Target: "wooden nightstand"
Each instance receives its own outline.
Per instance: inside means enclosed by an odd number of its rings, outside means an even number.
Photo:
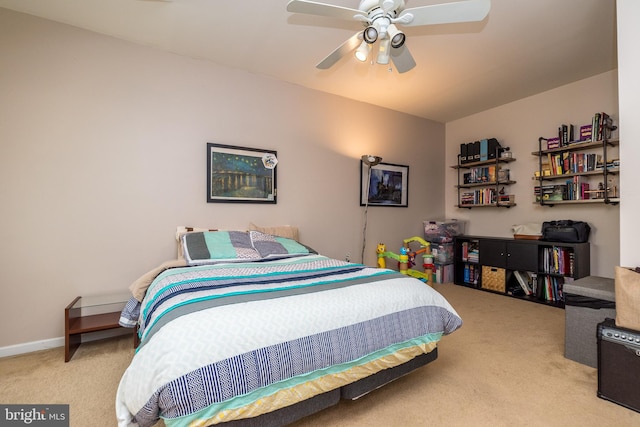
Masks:
[[[78,296],[65,308],[65,363],[70,360],[81,343],[81,338],[82,334],[113,329],[122,328],[118,323],[121,312],[131,295],[130,293],[122,293],[120,294],[82,297]],[[134,346],[135,344],[135,335],[136,331],[134,329]]]

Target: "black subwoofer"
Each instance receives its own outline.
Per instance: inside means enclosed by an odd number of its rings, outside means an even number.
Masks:
[[[640,331],[636,331],[617,327],[613,319],[607,319],[598,325],[597,333],[598,355],[598,397],[605,399],[633,410],[640,412]]]

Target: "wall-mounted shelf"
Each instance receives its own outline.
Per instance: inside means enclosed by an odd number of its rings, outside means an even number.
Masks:
[[[619,191],[615,179],[620,173],[619,159],[611,159],[610,149],[619,146],[619,140],[609,138],[611,132],[617,128],[612,125],[609,117],[605,113],[600,113],[605,117],[599,133],[600,139],[593,141],[567,141],[556,148],[543,148],[543,142],[549,143],[549,139],[540,137],[538,141],[538,150],[531,153],[539,159],[535,179],[538,183],[534,191],[535,203],[544,206],[579,204],[608,204],[615,205],[620,202]]]
[[[505,194],[505,188],[517,182],[509,179],[509,170],[503,167],[517,159],[509,156],[500,156],[507,148],[503,148],[497,145],[491,159],[479,161],[461,162],[461,155],[458,155],[458,163],[450,167],[457,170],[457,195],[458,201],[457,208],[471,208],[502,207],[509,208],[516,205],[513,195]]]

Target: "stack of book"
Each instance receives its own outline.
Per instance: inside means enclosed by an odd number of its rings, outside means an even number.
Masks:
[[[470,168],[469,172],[464,174],[463,177],[464,184],[487,183],[494,183],[496,180],[496,166],[478,167]]]
[[[589,187],[589,183],[584,181],[584,177],[580,176],[575,176],[570,180],[566,180],[567,192],[567,200],[585,200],[590,198]]]
[[[553,246],[554,247],[545,247],[542,252],[543,272],[550,274],[557,274],[565,276],[573,276],[575,264],[573,250],[569,248]]]
[[[465,264],[464,268],[463,277],[463,282],[471,284],[477,284],[480,274],[481,269],[478,265],[470,264]]]
[[[477,241],[468,241],[462,242],[461,249],[462,247],[462,261],[465,262],[479,263],[479,250]]]
[[[545,201],[556,201],[567,200],[567,188],[566,184],[547,184],[549,185],[537,186],[534,187],[534,196],[536,202]]]
[[[563,286],[565,281],[563,277],[547,276],[542,276],[538,282],[536,292],[538,298],[546,301],[555,302],[564,301],[563,290]]]
[[[496,194],[495,188],[486,188],[482,189],[479,189],[472,192],[465,192],[461,194],[460,199],[460,205],[487,205],[495,203],[497,199]]]
[[[577,143],[593,141],[593,142],[611,138],[611,134],[615,127],[612,118],[607,114],[603,112],[596,112],[592,118],[591,124],[586,124],[580,127],[578,138],[575,138],[575,126],[572,124],[561,124],[558,128],[557,137],[547,138],[547,145],[546,149],[550,150],[566,146]]]
[[[594,114],[592,121],[592,129],[591,131],[592,141],[600,141],[604,139],[609,139],[611,136],[611,132],[614,128],[612,119],[609,115],[603,112],[599,112]]]
[[[460,164],[491,160],[499,156],[502,149],[496,138],[487,138],[482,140],[465,143],[460,143]]]

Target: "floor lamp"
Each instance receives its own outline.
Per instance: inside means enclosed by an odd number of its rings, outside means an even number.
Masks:
[[[361,263],[364,264],[364,257],[366,245],[366,234],[368,214],[369,194],[369,190],[371,174],[371,168],[381,162],[382,158],[378,156],[368,155],[363,155],[361,158],[362,162],[368,167],[367,178],[365,188],[365,199],[364,222],[363,229],[362,242]]]

